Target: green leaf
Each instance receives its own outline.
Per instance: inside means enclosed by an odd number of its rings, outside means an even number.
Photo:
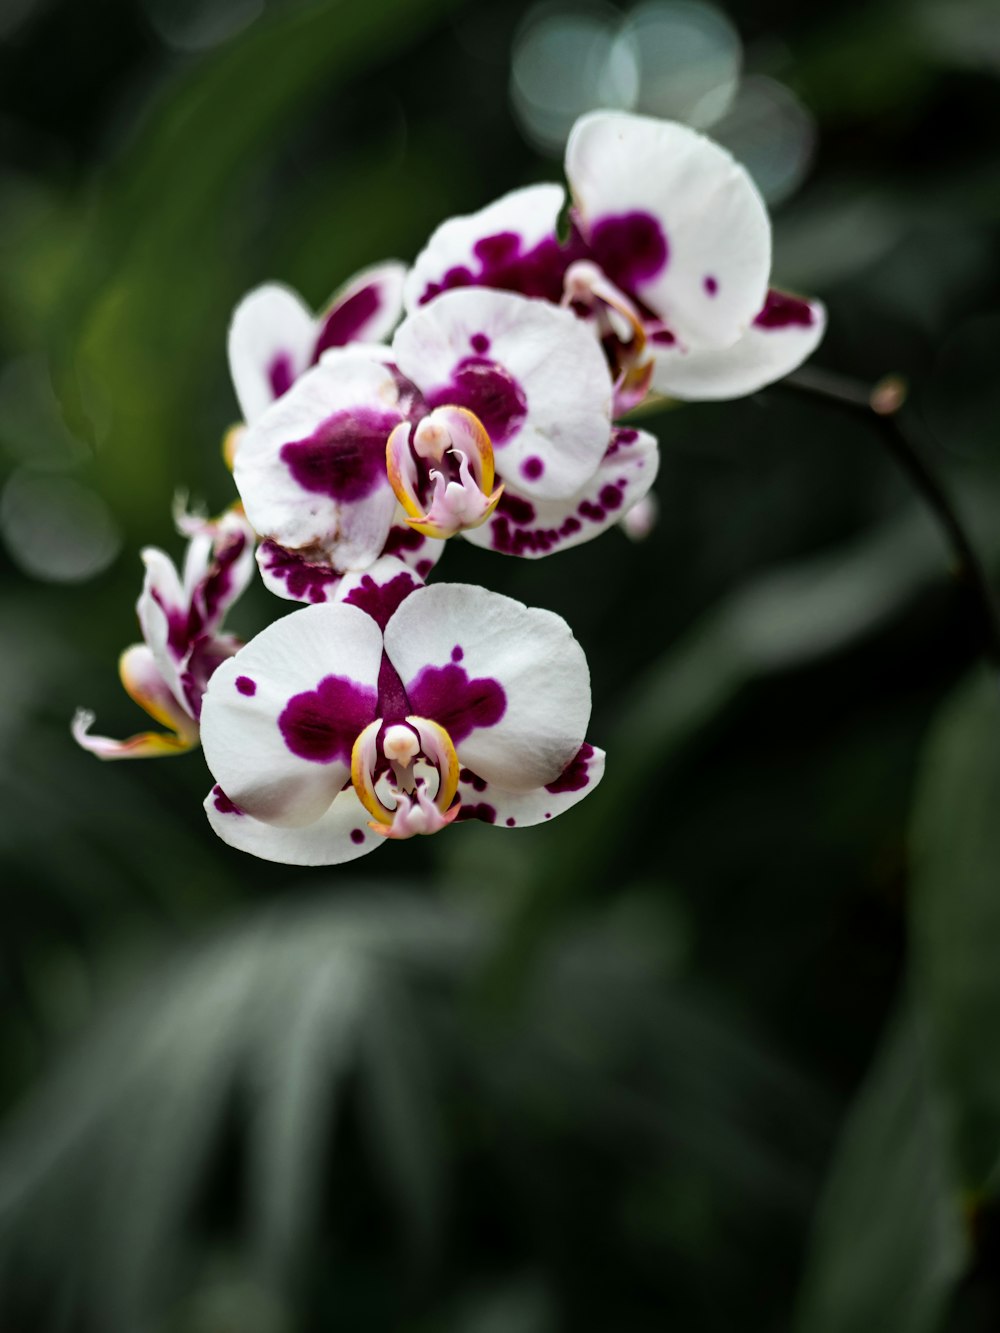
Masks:
[[[915,1014],[906,1011],[894,1021],[849,1115],[829,1175],[813,1233],[794,1333],[930,1333],[940,1327],[951,1291],[966,1265],[966,1243],[944,1112],[929,1069],[926,1034]]]
[[[1000,1030],[1000,695],[994,675],[982,672],[963,685],[942,712],[928,739],[912,827],[913,884],[911,922],[916,983],[928,1017],[930,1035],[955,1126],[959,1155],[967,1187],[980,1190],[1000,1163],[1000,1061],[997,1057],[997,1035]]]

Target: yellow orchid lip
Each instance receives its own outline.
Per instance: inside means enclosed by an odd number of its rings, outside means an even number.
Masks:
[[[452,805],[458,786],[460,766],[453,742],[445,729],[433,720],[416,716],[407,716],[404,723],[386,725],[383,719],[377,719],[364,728],[355,740],[351,757],[351,778],[356,795],[372,818],[370,826],[375,832],[391,837],[408,837],[415,831],[434,832],[454,820],[460,807]],[[391,775],[388,795],[396,800],[393,809],[385,805],[376,788],[375,772],[382,760],[389,761]],[[427,796],[423,777],[415,772],[415,764],[422,758],[438,774],[438,786],[433,798]],[[409,818],[414,808],[419,809],[425,828],[411,830]]]
[[[493,513],[503,492],[503,485],[494,488],[495,470],[493,449],[489,434],[477,416],[466,408],[450,405],[435,409],[415,426],[401,422],[389,435],[386,452],[387,471],[390,484],[406,515],[407,524],[423,535],[443,539],[463,530],[479,526]],[[430,505],[423,503],[417,489],[422,485],[432,487]]]

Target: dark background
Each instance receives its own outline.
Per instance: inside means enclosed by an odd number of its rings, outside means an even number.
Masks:
[[[243,857],[215,840],[199,807],[209,781],[201,757],[105,766],[73,747],[67,722],[82,703],[116,736],[142,726],[114,676],[116,654],[134,639],[142,544],[180,551],[168,510],[177,487],[219,509],[232,495],[218,443],[237,413],[223,355],[227,316],[242,292],[268,277],[291,282],[316,306],[359,266],[393,255],[411,259],[440,219],[562,170],[509,92],[535,22],[567,13],[612,32],[623,10],[427,0],[301,3],[249,0],[0,0],[0,1097],[0,1333],[284,1333],[341,1328],[426,1333],[983,1332],[999,1328],[1000,1014],[1000,718],[975,606],[952,579],[943,541],[865,419],[776,387],[739,403],[678,407],[649,420],[661,439],[660,523],[642,545],[617,533],[547,561],[519,562],[451,543],[438,577],[480,582],[565,615],[592,661],[595,741],[609,751],[605,784],[557,824],[514,834],[468,825],[345,868],[304,873]],[[754,103],[738,104],[714,129],[773,185],[776,279],[828,301],[831,328],[814,364],[871,382],[893,370],[911,383],[905,428],[952,492],[991,570],[1000,569],[1000,15],[994,3],[730,3]],[[588,106],[608,95],[571,46],[554,59]],[[247,637],[285,607],[255,587],[232,618]]]

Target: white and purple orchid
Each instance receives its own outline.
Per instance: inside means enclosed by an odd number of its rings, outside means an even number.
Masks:
[[[140,733],[121,741],[89,734],[95,714],[80,708],[73,721],[73,736],[81,746],[103,759],[137,758],[184,752],[198,745],[201,704],[209,680],[217,667],[242,645],[236,637],[220,630],[225,614],[246,588],[253,571],[254,534],[237,506],[215,519],[204,519],[180,513],[177,517],[178,528],[190,540],[181,573],[167,554],[156,547],[141,552],[146,574],[136,609],[144,641],[125,650],[119,664],[121,680],[129,696],[168,731]]]
[[[718,145],[684,125],[616,112],[595,112],[579,119],[567,144],[566,169],[572,200],[567,238],[560,240],[557,227],[566,200],[560,186],[544,184],[514,191],[474,214],[445,221],[435,232],[407,276],[403,299],[411,313],[453,289],[479,287],[513,291],[573,308],[598,334],[615,378],[619,413],[640,401],[647,389],[679,399],[706,400],[742,397],[791,372],[817,347],[825,328],[823,304],[770,289],[771,233],[766,207],[747,173]]]
[[[587,540],[612,524],[648,491],[657,471],[657,447],[652,435],[611,426],[613,384],[600,346],[573,312],[513,293],[488,290],[454,291],[414,313],[399,327],[389,349],[353,347],[329,352],[248,428],[235,459],[234,476],[249,518],[264,540],[258,559],[271,589],[303,601],[338,600],[341,574],[365,569],[384,554],[399,555],[423,579],[438,557],[443,539],[461,530],[470,540],[508,553],[535,556]]]
[[[597,784],[603,772],[604,754],[584,742],[590,709],[589,673],[583,652],[562,618],[475,586],[439,584],[411,592],[382,624],[355,604],[307,606],[271,625],[214,673],[201,710],[204,754],[216,781],[205,805],[213,828],[229,844],[269,860],[306,865],[335,864],[359,857],[384,841],[437,832],[457,820],[475,819],[510,828],[542,823],[569,808]]]

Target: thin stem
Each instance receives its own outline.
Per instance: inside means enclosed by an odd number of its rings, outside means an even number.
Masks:
[[[975,603],[984,634],[984,651],[993,665],[1000,670],[1000,611],[990,582],[963,522],[941,482],[928,465],[908,430],[909,416],[904,410],[906,383],[898,376],[888,376],[871,388],[857,381],[813,367],[805,367],[785,378],[779,385],[814,398],[820,398],[874,424],[888,452],[909,478],[934,515],[951,550],[955,575],[966,587]]]

